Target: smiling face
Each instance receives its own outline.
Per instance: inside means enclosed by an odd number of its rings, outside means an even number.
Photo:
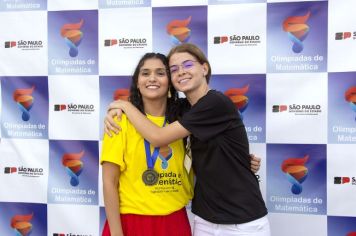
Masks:
[[[171,73],[172,82],[175,88],[179,91],[186,93],[193,92],[199,88],[199,87],[207,84],[205,77],[208,71],[208,67],[205,63],[201,64],[194,56],[189,53],[185,52],[178,52],[171,55],[169,60],[169,64]]]
[[[160,59],[154,58],[150,58],[145,61],[143,65],[140,69],[139,72],[137,84],[137,88],[140,92],[143,99],[155,100],[156,99],[167,99],[168,90],[169,86],[168,73],[165,66]]]

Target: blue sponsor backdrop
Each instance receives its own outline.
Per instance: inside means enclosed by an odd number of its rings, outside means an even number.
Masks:
[[[267,64],[268,72],[284,73],[289,72],[301,73],[306,72],[325,72],[327,63],[327,36],[328,6],[327,2],[312,1],[314,2],[304,2],[302,5],[300,2],[267,4],[267,56],[268,62]]]
[[[67,2],[65,9],[57,0],[0,0],[1,29],[6,31],[6,37],[0,37],[0,53],[6,52],[14,61],[35,48],[21,48],[16,45],[20,40],[43,42],[43,49],[48,53],[47,64],[41,62],[36,66],[48,68],[48,73],[31,76],[23,76],[21,64],[5,69],[0,62],[0,111],[1,125],[0,144],[0,182],[5,173],[5,167],[13,166],[1,157],[14,151],[25,157],[26,153],[10,144],[13,140],[24,139],[30,143],[33,139],[43,139],[45,148],[49,149],[47,174],[36,178],[46,178],[47,202],[20,202],[14,194],[12,203],[5,200],[0,193],[0,235],[16,235],[16,221],[20,218],[26,226],[22,236],[32,230],[32,235],[53,235],[48,232],[69,232],[73,235],[100,235],[105,221],[99,164],[103,122],[107,106],[118,90],[129,89],[131,78],[126,73],[109,76],[99,75],[98,58],[107,56],[102,49],[108,32],[101,32],[98,26],[102,16],[124,8],[129,12],[131,8],[143,7],[152,12],[152,18],[146,19],[127,18],[126,24],[143,20],[152,24],[152,39],[154,52],[167,53],[171,47],[181,43],[188,42],[196,44],[211,58],[215,57],[207,49],[214,46],[214,36],[243,35],[261,35],[267,46],[266,52],[261,52],[266,62],[266,71],[247,74],[240,72],[215,74],[212,67],[211,88],[225,92],[241,111],[251,144],[251,152],[257,151],[262,158],[263,166],[259,173],[262,183],[266,183],[265,200],[271,216],[272,235],[281,236],[277,229],[283,227],[289,228],[291,236],[297,227],[303,227],[303,221],[281,226],[278,220],[293,215],[326,218],[328,223],[314,226],[327,230],[329,236],[343,235],[354,236],[356,231],[356,215],[352,209],[339,216],[328,215],[327,186],[334,176],[327,176],[327,169],[337,167],[328,166],[327,145],[332,144],[334,150],[340,148],[337,144],[346,144],[356,150],[356,62],[354,71],[328,71],[328,46],[337,39],[339,44],[351,48],[355,42],[354,32],[344,32],[356,30],[342,22],[335,25],[343,14],[353,15],[346,20],[352,26],[356,20],[352,12],[355,7],[351,0],[345,0],[337,3],[350,5],[349,12],[337,12],[329,6],[334,0],[326,1],[208,0],[191,3],[187,1],[137,0],[98,0],[96,9],[88,9],[83,1]],[[298,73],[309,73],[307,77],[313,80],[313,74],[324,73],[328,83],[327,107],[321,111],[327,114],[327,143],[306,144],[302,139],[295,143],[266,143],[266,133],[275,131],[266,126],[266,118],[273,108],[267,105],[267,95],[281,88],[268,86],[268,76],[279,72],[288,79]],[[49,101],[51,96],[47,93],[51,75],[63,75],[66,88],[70,90],[69,75],[76,75],[85,79],[87,75],[96,77],[100,96],[99,123],[86,126],[90,130],[101,129],[97,140],[70,140],[50,140],[47,132],[52,129],[60,129],[65,123],[48,125],[53,113],[49,114]],[[265,7],[267,16],[264,22],[232,22],[228,15],[221,15],[221,21],[232,26],[229,32],[221,32],[209,26],[209,11],[217,5],[229,9],[232,3],[236,7],[252,6]],[[42,37],[30,38],[31,29],[11,30],[11,22],[22,12],[44,15],[43,22],[47,27],[33,25],[47,30]],[[96,214],[86,216],[90,225],[95,225],[95,230],[82,230],[87,227],[66,220],[66,214],[82,214],[78,212],[67,212],[58,210],[69,206],[77,205],[89,209],[95,208]],[[33,177],[19,178],[14,177],[9,184],[16,188],[19,180],[31,185]],[[263,37],[263,32],[256,31],[256,24],[265,26],[268,37]],[[234,65],[234,58],[245,55],[223,55],[231,59],[223,61]],[[342,197],[352,197],[355,185],[344,185],[351,193]],[[288,104],[289,93],[276,104]],[[147,37],[141,34],[141,28],[130,29],[140,37]],[[250,24],[250,31],[238,28],[242,24]],[[294,89],[303,91],[303,82]],[[118,67],[128,67],[125,63],[116,63]],[[356,158],[356,152],[350,152],[350,158]],[[24,166],[37,166],[30,163],[20,163]],[[47,10],[47,2],[51,2],[51,11]],[[136,35],[131,32],[123,32],[123,35]],[[111,22],[111,26],[114,30],[117,22]],[[27,61],[36,64],[29,55]],[[56,215],[55,219],[49,219],[47,215]],[[311,235],[306,228],[304,235]],[[317,96],[321,88],[315,88]],[[349,51],[340,51],[341,56]],[[246,43],[246,54],[250,46]],[[285,130],[286,136],[293,134]],[[48,214],[48,207],[54,212]],[[336,37],[340,33],[346,37]],[[220,44],[221,48],[230,44]],[[133,47],[126,50],[137,50]],[[120,35],[115,39],[120,40]]]

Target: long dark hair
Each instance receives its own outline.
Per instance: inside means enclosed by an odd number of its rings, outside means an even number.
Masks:
[[[169,83],[169,88],[171,95],[170,99],[167,96],[167,107],[165,116],[170,123],[177,120],[178,112],[178,107],[176,103],[178,98],[178,94],[172,84],[171,79],[167,57],[165,55],[158,53],[145,53],[139,61],[136,67],[133,75],[131,84],[130,91],[129,101],[145,115],[143,101],[140,93],[137,87],[139,74],[141,69],[147,59],[159,59],[164,65],[166,70]]]

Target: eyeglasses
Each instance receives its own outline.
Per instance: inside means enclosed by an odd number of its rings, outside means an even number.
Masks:
[[[167,70],[163,68],[159,68],[154,70],[153,71],[149,69],[142,69],[141,68],[140,73],[139,75],[143,77],[147,77],[151,76],[152,72],[155,76],[159,77],[163,77],[167,76]]]
[[[180,67],[185,70],[189,70],[190,69],[194,66],[194,62],[198,62],[197,61],[191,60],[187,60],[181,63],[183,64],[180,65],[174,65],[170,66],[170,70],[171,74],[177,73],[178,72]]]

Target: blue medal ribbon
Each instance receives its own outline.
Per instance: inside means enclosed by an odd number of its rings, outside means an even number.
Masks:
[[[155,147],[153,152],[151,156],[150,148],[150,144],[145,138],[144,142],[145,146],[146,158],[147,166],[149,169],[153,169],[155,163],[159,153],[159,147]]]
[[[153,152],[151,156],[150,143],[145,139],[144,138],[145,151],[146,157],[146,161],[148,169],[153,169],[159,153],[160,147],[155,147]],[[166,119],[165,119],[162,127],[164,127],[166,123]]]
[[[159,154],[160,155],[158,155],[162,162],[161,165],[162,169],[167,169],[168,167],[168,162],[171,157],[172,157],[172,153],[171,153],[166,157],[164,157]]]

